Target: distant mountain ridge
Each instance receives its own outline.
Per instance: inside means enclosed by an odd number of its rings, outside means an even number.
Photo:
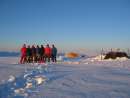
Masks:
[[[0,51],[0,57],[12,57],[10,56],[16,57],[20,55],[20,52],[14,52],[4,51]],[[65,53],[59,53],[56,55],[60,56],[58,55],[62,56],[66,54]]]
[[[0,51],[0,57],[8,57],[12,56],[15,57],[20,55],[20,53],[18,52],[12,52],[4,51]]]

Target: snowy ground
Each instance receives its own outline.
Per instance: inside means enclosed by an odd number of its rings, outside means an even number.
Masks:
[[[0,58],[0,98],[130,98],[130,60],[121,60],[111,61],[113,60],[103,61],[91,58],[87,59],[82,59],[79,61],[74,61],[61,62],[57,64],[39,65],[34,64],[36,65],[27,64],[23,65],[17,64],[14,61],[18,60],[18,58]],[[32,82],[37,76],[45,77],[46,79],[39,85]],[[29,79],[31,80],[32,86],[36,86],[34,87],[26,88]],[[21,88],[23,89],[19,92],[17,91]],[[18,86],[15,85],[18,84]]]

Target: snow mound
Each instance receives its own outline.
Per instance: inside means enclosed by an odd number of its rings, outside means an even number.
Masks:
[[[1,88],[0,89],[0,96],[2,96],[2,98],[9,98],[8,96],[10,96],[10,98],[15,98],[15,97],[20,98],[18,97],[22,98],[29,97],[30,94],[35,92],[37,87],[41,85],[46,82],[47,78],[45,75],[46,73],[47,75],[47,67],[45,66],[40,65],[38,66],[34,66],[33,68],[25,70],[27,71],[25,72],[21,75],[17,77],[16,77],[12,75],[10,75],[8,80],[3,83]],[[6,91],[8,92],[5,92]]]
[[[63,56],[58,56],[57,59],[58,62],[62,62],[63,61],[65,57]]]
[[[8,82],[12,82],[16,80],[15,76],[11,75],[10,74],[8,81]]]
[[[91,58],[92,63],[94,61],[124,61],[129,59],[125,57],[118,57],[115,59],[110,59],[112,58],[108,59],[105,59],[105,55],[99,55],[93,58]]]
[[[116,59],[117,60],[124,61],[129,59],[125,57],[123,57],[119,58],[118,56]]]
[[[93,58],[95,60],[103,60],[105,57],[105,55],[99,55]]]

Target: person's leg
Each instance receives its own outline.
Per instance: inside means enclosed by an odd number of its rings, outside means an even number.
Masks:
[[[45,58],[45,62],[47,62],[47,56],[46,54],[44,60]]]
[[[34,62],[37,63],[37,56],[35,54],[34,58]]]
[[[26,59],[28,60],[26,60],[28,64],[29,62],[29,57],[28,55]]]
[[[23,62],[23,56],[22,54],[20,61],[21,65]]]
[[[32,56],[30,56],[29,59],[29,63],[33,62],[32,61]]]
[[[42,57],[42,62],[45,62],[45,56],[43,54],[42,56],[41,59]]]
[[[30,56],[28,56],[27,59],[27,63],[30,63]]]
[[[29,58],[29,63],[31,63],[32,59],[31,61],[32,57],[30,55]]]
[[[54,60],[54,62],[57,62],[57,59],[55,55]]]
[[[35,62],[35,58],[33,54],[32,60],[33,64]]]
[[[53,55],[51,55],[51,60],[53,63]]]
[[[37,56],[37,61],[35,62],[39,63],[39,56]]]
[[[41,63],[42,62],[41,57],[41,55],[39,55],[39,62]]]
[[[26,63],[27,61],[27,56],[24,55],[23,58],[23,63]]]
[[[48,62],[50,62],[50,55],[48,55]]]
[[[45,61],[45,57],[44,53],[42,57],[43,61],[44,63]]]
[[[28,58],[27,62],[30,63],[30,56],[26,57]]]
[[[37,64],[38,60],[38,55],[36,55],[35,61]]]
[[[43,62],[43,56],[41,54],[40,58],[40,62]]]
[[[39,55],[37,55],[37,61],[35,62],[39,63]]]
[[[34,62],[33,61],[33,56],[31,54],[30,59],[30,63]]]
[[[51,59],[52,57],[52,62],[54,62],[54,55],[52,55],[52,56]]]

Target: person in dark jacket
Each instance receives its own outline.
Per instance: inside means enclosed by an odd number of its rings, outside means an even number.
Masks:
[[[32,53],[32,61],[35,62],[36,62],[36,49],[34,45],[33,45],[31,49]]]
[[[42,64],[45,60],[45,49],[43,45],[41,45],[40,50],[40,61]]]
[[[32,52],[29,44],[26,51],[27,57],[27,63],[31,63],[32,56]]]
[[[57,62],[56,58],[57,54],[57,49],[53,44],[52,46],[52,50],[51,48],[52,52],[51,54],[52,62]]]
[[[36,62],[39,62],[40,60],[40,49],[39,45],[37,45],[36,52]]]

